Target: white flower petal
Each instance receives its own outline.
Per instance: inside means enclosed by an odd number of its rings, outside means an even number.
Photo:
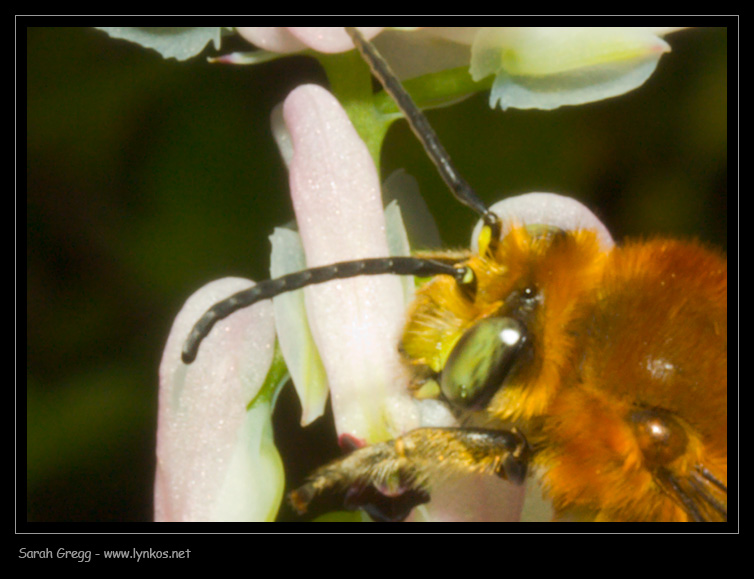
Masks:
[[[344,52],[354,48],[353,44],[343,27],[237,27],[236,29],[241,36],[253,44],[267,51],[285,53],[296,52],[309,48],[319,52],[328,53]],[[360,27],[359,30],[369,39],[382,32],[382,27]]]
[[[534,108],[549,110],[568,105],[575,105],[602,100],[623,94],[639,87],[653,74],[659,60],[659,56],[633,61],[625,61],[608,65],[595,66],[580,74],[567,74],[542,77],[514,77],[502,72],[497,75],[490,93],[490,107],[494,109],[499,104],[502,110],[509,108],[529,109]]]
[[[214,521],[235,521],[240,522],[263,521],[274,521],[281,503],[285,484],[283,467],[281,458],[274,443],[271,415],[273,410],[271,401],[257,404],[247,412],[237,434],[238,443],[235,445],[227,465],[227,471],[209,517]]]
[[[436,32],[440,29],[430,28],[410,32],[398,30],[386,30],[374,39],[374,43],[382,55],[388,62],[391,68],[401,80],[410,79],[422,75],[459,67],[468,67],[470,56],[470,43],[459,43]]]
[[[264,382],[272,360],[275,339],[271,303],[267,301],[235,313],[217,324],[202,344],[195,361],[190,365],[184,365],[180,359],[182,345],[192,326],[212,304],[252,285],[250,281],[237,278],[226,278],[206,285],[189,298],[175,320],[166,345],[160,367],[160,388],[157,445],[157,470],[155,486],[155,518],[159,521],[209,521],[219,517],[240,520],[260,520],[261,513],[276,512],[280,500],[282,469],[278,458],[271,458],[276,452],[265,429],[269,429],[269,415],[266,422],[252,421],[246,407],[256,395]],[[248,489],[261,488],[259,484],[277,486],[277,498],[269,491],[258,497]]]
[[[323,414],[329,390],[326,373],[312,336],[308,321],[303,291],[295,291],[280,295],[273,300],[278,341],[302,406],[302,426],[307,425]],[[306,261],[300,237],[296,231],[277,227],[270,239],[272,246],[270,275],[274,278],[306,269]],[[394,201],[385,209],[386,231],[390,255],[410,255],[410,249],[398,204]],[[414,297],[414,279],[405,275],[401,280],[404,291],[404,299],[406,304]]]
[[[299,229],[305,248],[308,268],[344,261],[389,256],[378,176],[367,149],[355,131],[339,103],[322,87],[307,85],[293,91],[284,104],[284,117],[290,133],[294,151],[290,167],[290,183]],[[306,289],[307,310],[312,331],[328,375],[338,431],[371,441],[391,437],[398,430],[406,430],[415,419],[405,405],[413,406],[400,375],[400,362],[396,346],[404,317],[404,304],[400,281],[394,276],[366,276],[345,280],[338,280]]]
[[[652,74],[662,53],[670,50],[669,45],[649,29],[624,27],[603,28],[599,27],[534,27],[530,28],[482,28],[476,37],[472,48],[471,75],[477,81],[492,74],[497,75],[490,96],[490,105],[494,107],[499,102],[502,109],[509,107],[551,109],[564,105],[579,104],[622,94],[638,87]]]
[[[524,194],[508,198],[494,204],[489,209],[503,220],[502,236],[506,235],[512,225],[524,225],[535,224],[550,225],[564,230],[589,229],[595,231],[602,247],[607,250],[613,247],[614,243],[609,232],[602,222],[583,204],[572,198],[552,193],[537,193]],[[471,246],[474,251],[478,250],[477,240],[483,224],[480,220],[473,229]]]
[[[464,476],[456,476],[433,487],[430,503],[415,510],[413,516],[414,522],[516,522],[520,520],[526,491],[526,485],[516,485],[494,476],[484,475],[468,475]]]
[[[271,116],[271,127],[272,133],[282,159],[286,167],[289,167],[293,154],[293,147],[291,141],[290,135],[283,119],[282,102],[274,107]]]
[[[276,327],[279,343],[302,407],[301,425],[306,426],[324,413],[328,392],[327,377],[309,327],[303,291],[295,291],[278,295],[273,301]],[[276,228],[270,239],[272,246],[270,273],[272,278],[307,269],[303,247],[298,233],[285,228]]]
[[[297,52],[305,49],[306,45],[290,33],[288,29],[283,27],[236,27],[236,31],[245,39],[256,46],[270,52],[286,53]]]
[[[304,44],[316,51],[326,53],[338,53],[354,49],[353,43],[343,27],[289,27],[287,30]],[[359,27],[359,31],[368,39],[371,39],[382,31],[383,27]]]
[[[391,256],[410,256],[410,247],[406,230],[403,222],[402,213],[397,201],[393,200],[388,205],[385,210],[386,231],[388,247]],[[402,276],[400,279],[402,285],[405,305],[409,303],[413,300],[415,292],[415,287],[414,278],[410,276]]]
[[[442,243],[439,231],[426,203],[421,194],[416,179],[403,169],[399,169],[390,174],[383,184],[383,199],[387,204],[394,200],[397,201],[409,240],[409,247],[418,250],[436,249],[441,247]]]

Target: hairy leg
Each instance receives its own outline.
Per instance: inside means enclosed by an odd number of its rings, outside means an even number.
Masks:
[[[363,508],[374,518],[383,521],[401,521],[408,515],[413,507],[429,501],[429,484],[431,480],[459,473],[485,473],[499,476],[520,484],[525,479],[529,450],[525,438],[517,431],[470,428],[418,428],[396,439],[360,448],[342,458],[320,468],[312,474],[304,485],[291,493],[290,498],[292,504],[299,513],[305,513],[310,503],[319,495],[334,492],[343,495],[343,505],[350,509]]]

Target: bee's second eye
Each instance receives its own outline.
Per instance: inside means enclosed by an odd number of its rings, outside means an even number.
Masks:
[[[631,413],[630,418],[637,435],[637,440],[646,460],[653,466],[661,466],[666,465],[674,460],[686,450],[688,443],[688,437],[683,427],[670,412],[657,408],[637,410]]]
[[[451,403],[464,408],[482,408],[500,386],[515,362],[522,347],[527,341],[526,327],[519,320],[509,317],[485,318],[473,326],[463,335],[451,352],[440,377],[440,386],[443,394]]]

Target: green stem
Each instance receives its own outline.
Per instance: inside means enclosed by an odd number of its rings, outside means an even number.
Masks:
[[[403,82],[405,88],[419,108],[423,109],[447,105],[484,90],[489,90],[495,78],[491,76],[479,81],[473,81],[469,73],[469,68],[465,66],[424,75]],[[397,106],[390,96],[382,90],[374,96],[374,105],[380,115],[387,116],[401,116]]]
[[[356,50],[332,55],[321,54],[317,55],[328,76],[331,91],[343,106],[361,138],[365,142],[378,170],[381,147],[390,124],[402,116],[395,103],[390,96],[383,91],[373,94],[371,72]],[[489,89],[494,79],[489,77],[479,82],[472,81],[467,66],[424,75],[407,81],[403,84],[421,109],[450,104],[477,92]]]
[[[257,394],[247,405],[247,411],[259,404],[269,404],[271,409],[273,407],[276,399],[282,387],[286,384],[290,377],[278,343],[276,340],[272,363],[267,375],[264,383]]]
[[[350,51],[343,53],[330,55],[324,54],[318,54],[319,59],[325,70],[330,84],[330,90],[346,111],[357,132],[366,145],[378,170],[380,166],[380,152],[387,130],[393,119],[380,113],[374,103],[374,96],[372,90],[372,80],[369,68],[363,61],[357,51]]]

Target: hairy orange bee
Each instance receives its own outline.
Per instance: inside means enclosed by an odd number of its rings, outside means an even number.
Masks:
[[[514,228],[501,240],[463,263],[474,272],[477,287],[466,293],[447,278],[438,278],[423,287],[410,314],[401,348],[422,373],[438,374],[443,397],[465,409],[481,410],[493,418],[516,425],[529,442],[532,466],[541,471],[544,485],[560,517],[596,520],[675,521],[724,519],[726,515],[727,449],[727,264],[724,256],[694,244],[668,240],[626,244],[606,252],[600,249],[593,231],[549,231],[532,233],[525,228]]]
[[[477,251],[430,254],[414,258],[370,259],[322,267],[264,282],[217,304],[197,323],[184,348],[184,361],[190,362],[214,322],[247,305],[310,284],[359,275],[392,274],[436,276],[421,288],[410,310],[399,349],[412,373],[416,396],[440,398],[452,408],[463,426],[455,428],[417,428],[395,439],[357,449],[341,459],[317,470],[291,497],[292,504],[302,513],[320,493],[343,493],[347,506],[365,508],[375,519],[390,521],[403,520],[414,506],[428,501],[432,479],[450,473],[487,473],[521,483],[529,471],[539,476],[559,520],[618,521],[727,521],[727,260],[725,255],[696,243],[662,239],[607,246],[599,229],[589,226],[566,230],[551,222],[501,219],[497,206],[487,209],[459,175],[425,119],[371,45],[354,29],[347,30],[387,91],[393,96],[457,198],[483,216]]]

